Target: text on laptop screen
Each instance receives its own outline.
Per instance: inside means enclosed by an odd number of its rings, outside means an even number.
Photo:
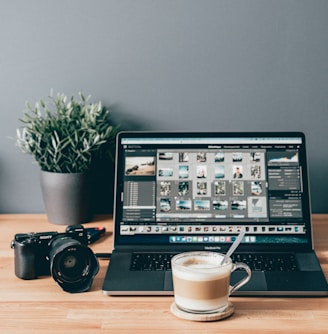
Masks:
[[[282,242],[301,243],[306,241],[306,229],[304,221],[304,175],[305,157],[302,150],[302,137],[265,137],[249,136],[235,137],[195,136],[185,137],[180,135],[166,138],[162,136],[128,137],[123,136],[120,143],[123,151],[117,166],[123,171],[121,190],[118,195],[116,209],[121,211],[119,234],[123,237],[133,237],[135,241],[142,240],[142,235],[154,235],[154,242],[185,243],[231,243],[242,228],[247,232],[244,242],[263,243],[277,243]]]

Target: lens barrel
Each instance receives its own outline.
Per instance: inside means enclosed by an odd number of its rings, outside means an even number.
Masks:
[[[97,259],[90,248],[82,244],[78,240],[65,236],[63,237],[58,237],[51,242],[51,246],[49,254],[50,266],[50,272],[53,278],[64,291],[72,293],[77,293],[89,290],[95,276],[99,270],[99,264]]]

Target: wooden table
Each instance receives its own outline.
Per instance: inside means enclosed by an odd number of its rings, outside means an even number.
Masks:
[[[14,273],[14,251],[10,247],[10,243],[16,233],[55,231],[63,232],[66,227],[49,224],[44,214],[34,214],[10,215],[2,214],[0,220],[0,333],[54,333],[59,331],[67,334],[74,333],[131,333],[135,334],[147,332],[156,333],[189,333],[265,333],[328,333],[328,298],[266,298],[232,297],[231,300],[235,308],[234,314],[229,318],[222,321],[206,323],[183,320],[175,317],[170,311],[170,307],[174,297],[111,297],[103,295],[101,289],[108,261],[100,259],[100,270],[94,281],[91,291],[79,294],[70,294],[62,291],[50,276],[28,281],[17,278]],[[314,215],[314,238],[316,251],[327,278],[328,276],[328,215]],[[106,237],[92,245],[93,252],[107,252],[111,250],[113,229],[111,217],[100,216],[86,226],[105,226],[107,230]]]

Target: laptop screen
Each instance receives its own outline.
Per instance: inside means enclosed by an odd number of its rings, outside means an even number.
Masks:
[[[115,216],[115,239],[120,244],[134,244],[215,245],[232,243],[242,228],[246,230],[246,235],[243,240],[243,244],[305,244],[310,242],[310,215],[305,148],[305,139],[303,133],[219,133],[135,132],[121,132],[117,138],[117,150]]]

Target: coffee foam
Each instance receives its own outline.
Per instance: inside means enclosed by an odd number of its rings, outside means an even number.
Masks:
[[[196,255],[193,256],[188,258],[182,258],[176,263],[182,267],[175,268],[174,273],[178,278],[189,280],[206,281],[215,279],[224,276],[230,275],[232,263],[225,264],[221,267],[221,263],[224,257],[220,256],[209,256],[205,257]]]

